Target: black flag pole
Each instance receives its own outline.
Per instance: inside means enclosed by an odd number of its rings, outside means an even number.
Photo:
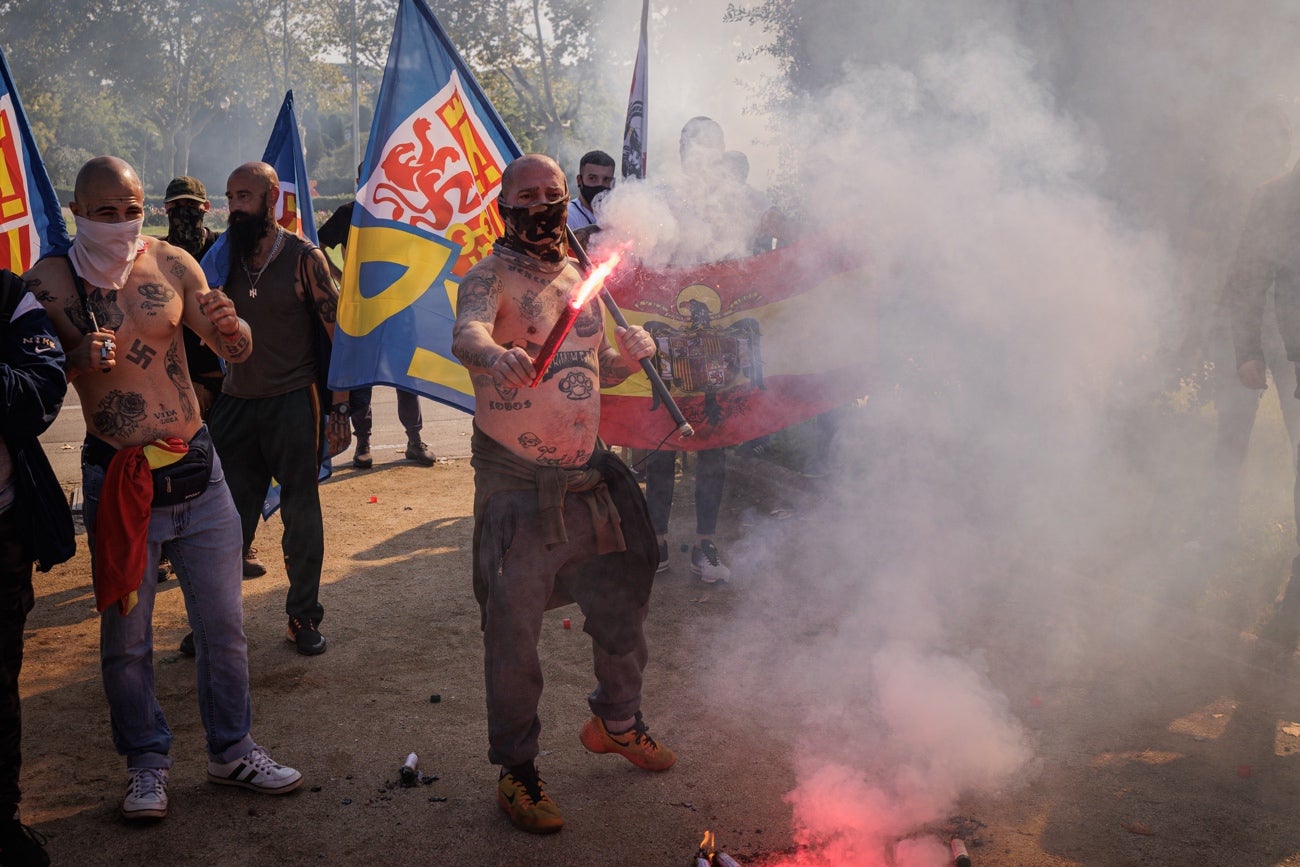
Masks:
[[[676,433],[685,439],[694,435],[694,429],[685,418],[650,358],[641,358],[640,364],[651,384],[653,391],[667,410],[677,427]],[[590,274],[593,264],[571,228],[566,227],[568,244],[584,275]],[[602,286],[601,296],[615,322],[619,327],[628,328],[628,322],[609,291]]]

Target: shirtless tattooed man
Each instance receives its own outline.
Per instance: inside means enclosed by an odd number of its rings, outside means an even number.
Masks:
[[[67,355],[67,377],[78,393],[88,432],[82,454],[84,508],[101,629],[102,674],[116,750],[126,757],[129,781],[121,812],[129,819],[158,819],[166,815],[172,735],[153,693],[152,620],[160,551],[168,554],[182,586],[197,651],[197,700],[206,736],[209,781],[274,794],[288,793],[301,783],[300,772],[276,763],[249,735],[251,715],[241,593],[242,568],[240,524],[187,373],[182,322],[228,362],[243,361],[253,349],[250,331],[224,293],[210,290],[196,261],[182,248],[140,234],[144,214],[142,186],[131,166],[116,157],[97,157],[84,164],[77,177],[71,205],[78,231],[68,255],[43,258],[23,277],[48,313]],[[143,556],[137,540],[148,534]]]
[[[550,157],[527,154],[505,168],[498,205],[506,231],[489,256],[475,265],[460,283],[452,352],[470,371],[475,391],[475,429],[472,445],[475,480],[474,583],[483,614],[490,761],[501,766],[497,802],[516,826],[536,834],[558,831],[564,822],[536,769],[542,672],[537,647],[544,609],[575,600],[585,613],[585,630],[592,635],[597,686],[587,700],[593,714],[580,731],[580,740],[591,752],[620,754],[641,768],[658,772],[671,768],[676,756],[648,735],[640,710],[642,674],[649,655],[642,632],[658,551],[642,493],[626,467],[598,439],[600,388],[621,382],[655,351],[654,341],[640,326],[616,330],[617,350],[606,340],[603,309],[598,299],[590,300],[537,388],[529,387],[535,374],[533,359],[582,277],[568,258],[565,232],[568,197],[564,173]]]

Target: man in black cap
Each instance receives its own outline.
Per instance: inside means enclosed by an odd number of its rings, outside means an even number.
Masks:
[[[218,234],[204,226],[204,217],[211,207],[202,181],[188,176],[182,176],[173,179],[168,185],[163,206],[168,219],[168,233],[164,238],[166,242],[182,247],[198,261],[216,241]],[[223,371],[218,358],[188,327],[183,333],[190,377],[194,385],[201,415],[206,420],[210,410],[221,390]]]
[[[204,226],[205,215],[211,208],[203,183],[195,177],[181,176],[171,180],[166,189],[164,207],[168,220],[168,233],[163,240],[183,248],[197,260],[201,260],[220,234]],[[183,334],[189,375],[193,385],[201,417],[206,423],[213,405],[221,392],[224,370],[218,357],[191,329],[185,327]],[[244,554],[244,578],[259,577],[266,574],[266,567],[257,556],[256,549],[251,548]],[[192,633],[181,642],[180,652],[193,657]],[[159,565],[159,579],[164,581],[170,571],[170,564],[165,558]]]

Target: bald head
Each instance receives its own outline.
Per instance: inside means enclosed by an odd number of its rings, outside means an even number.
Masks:
[[[134,170],[125,160],[112,156],[100,156],[90,160],[83,165],[77,175],[74,188],[74,198],[79,202],[83,202],[91,189],[98,189],[104,186],[122,186],[142,192],[142,185]]]
[[[241,176],[254,179],[260,183],[263,189],[267,189],[272,186],[278,186],[278,176],[275,170],[270,164],[260,161],[253,161],[242,164],[232,172],[231,177]]]
[[[228,180],[226,194],[231,218],[235,219],[237,214],[243,214],[255,217],[260,220],[270,219],[279,194],[279,186],[278,177],[273,167],[265,162],[257,161],[242,164],[233,171]]]
[[[74,201],[69,205],[75,216],[86,217],[103,222],[114,222],[137,218],[143,214],[143,192],[141,182],[132,167],[122,159],[111,156],[101,156],[92,159],[83,165],[76,177],[74,188]]]
[[[545,154],[527,154],[511,162],[503,171],[501,196],[506,205],[529,205],[558,200],[568,195],[567,181],[562,170],[557,162]]]

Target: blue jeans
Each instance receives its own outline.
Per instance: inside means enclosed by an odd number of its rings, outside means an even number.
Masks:
[[[153,508],[148,528],[146,566],[138,592],[138,603],[127,616],[113,603],[101,615],[101,665],[103,685],[109,704],[114,746],[130,768],[170,768],[172,734],[154,693],[152,616],[157,588],[157,563],[162,552],[170,559],[184,595],[189,623],[194,633],[199,714],[207,736],[207,751],[212,758],[224,762],[243,756],[256,745],[250,737],[251,715],[247,661],[247,644],[242,625],[242,538],[240,522],[224,478],[220,460],[214,455],[209,487],[200,496],[181,504]],[[105,475],[104,468],[82,461],[85,520],[94,570],[94,527]]]

